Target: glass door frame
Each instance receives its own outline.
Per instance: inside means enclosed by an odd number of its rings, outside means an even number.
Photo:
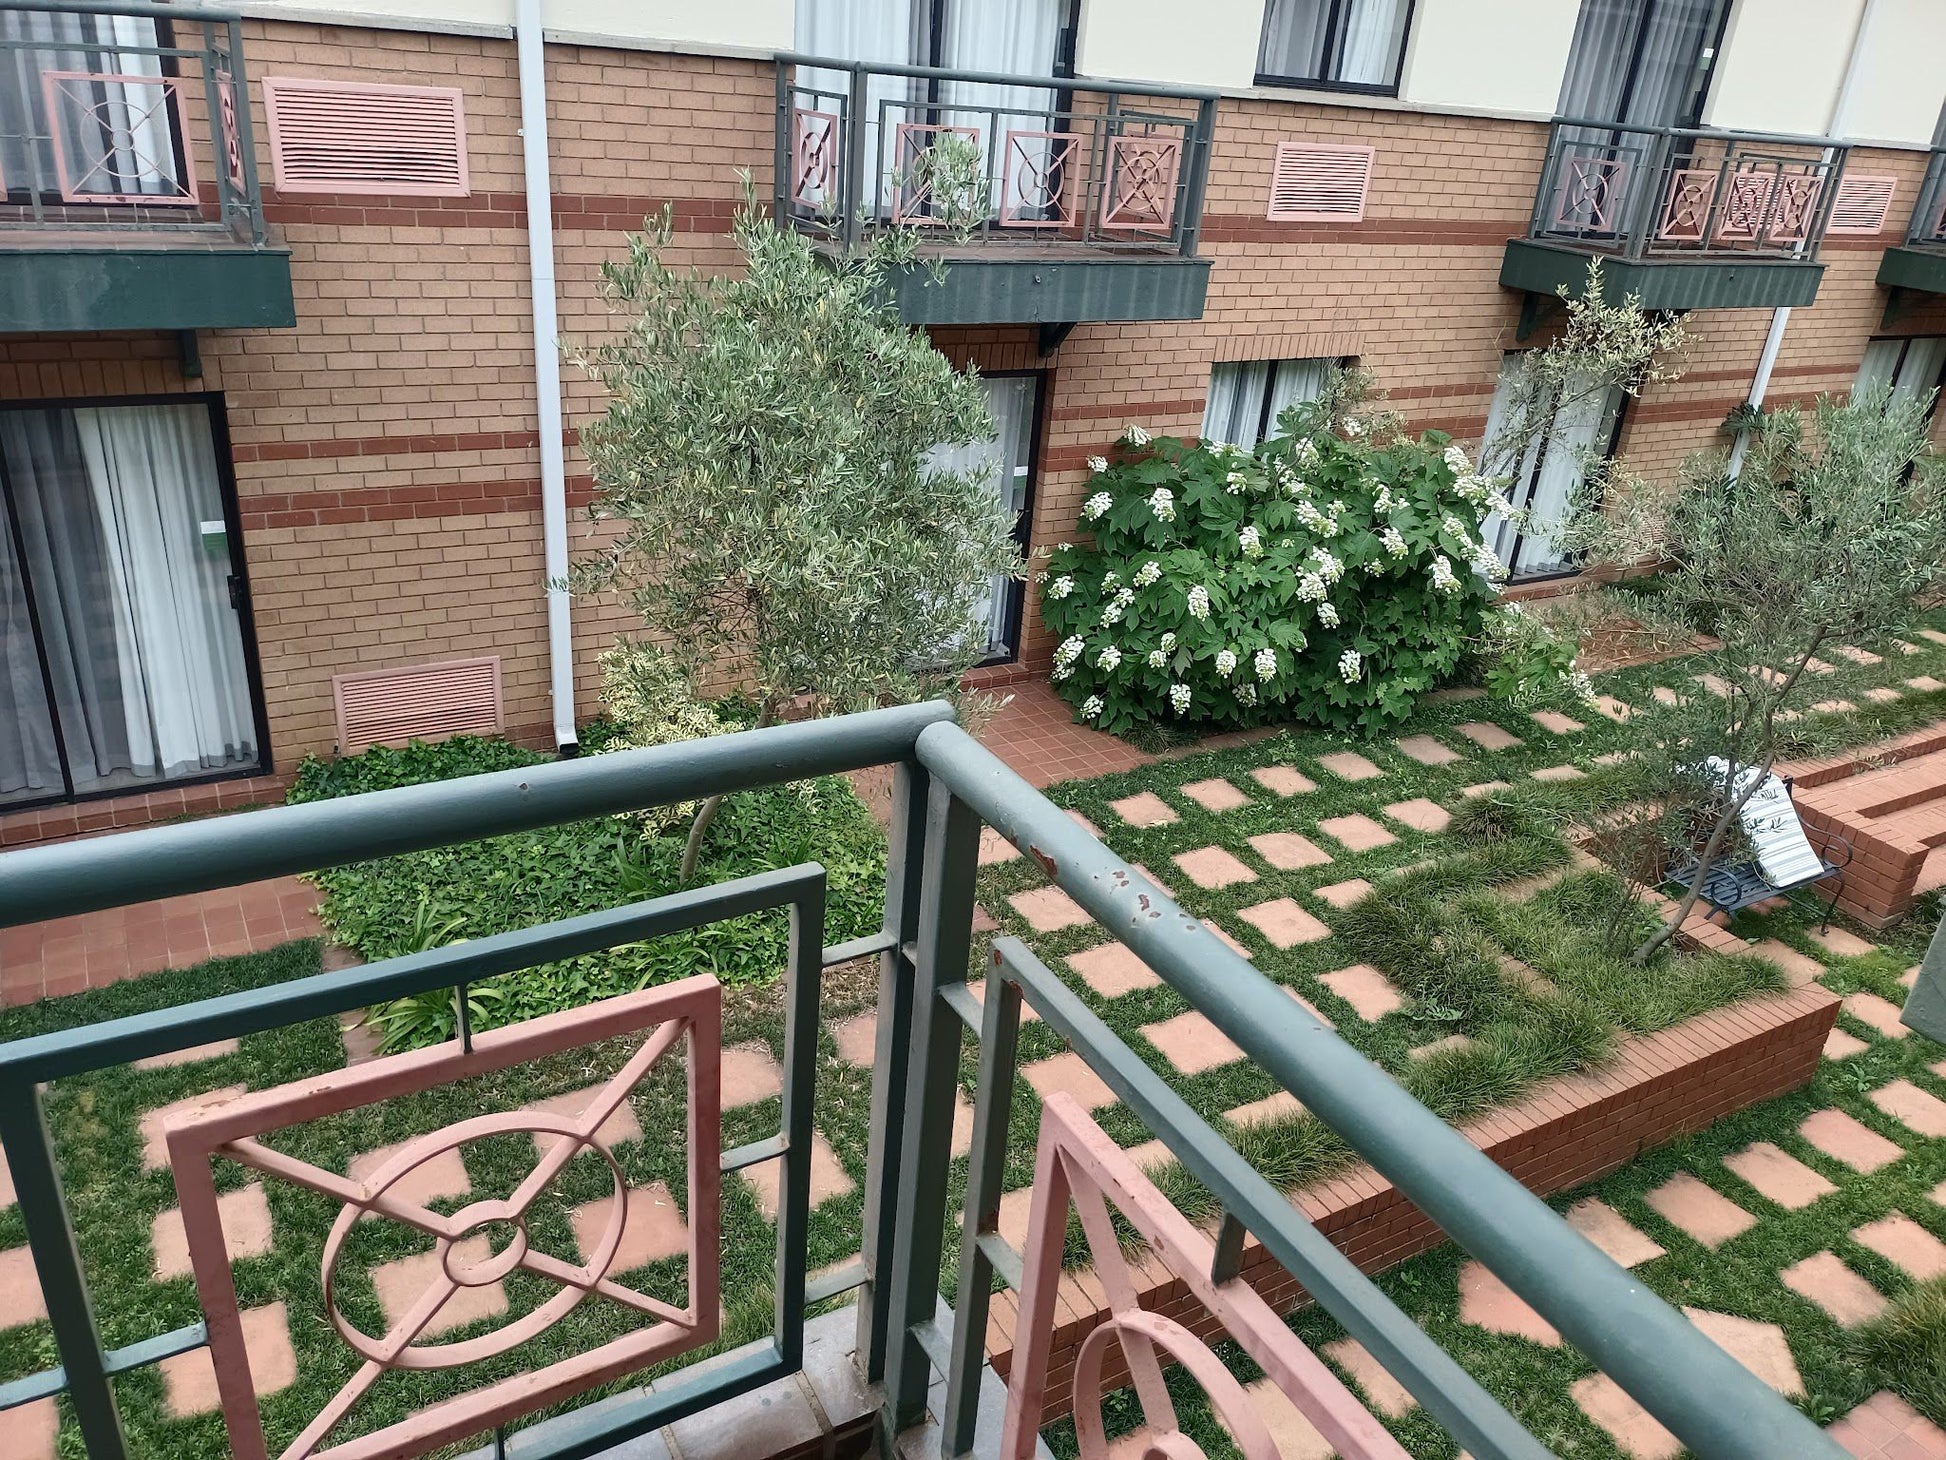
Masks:
[[[1027,469],[1022,502],[1012,535],[1025,560],[1030,551],[1041,458],[1044,450],[1050,381],[1054,373],[1048,369],[981,370],[981,379],[1007,379],[1032,378],[1035,383],[1025,465]],[[1022,653],[1025,621],[1026,581],[1025,577],[1008,580],[999,610],[1000,636],[1006,647],[983,658],[975,668],[1018,663]]]
[[[274,774],[256,630],[240,516],[226,404],[221,391],[0,400],[0,412],[197,404],[206,408],[230,562],[230,598],[237,617],[257,751],[253,765],[94,790],[76,790],[52,685],[52,677],[30,570],[26,560],[14,490],[4,457],[0,452],[0,489],[12,526],[12,540],[5,545],[18,562],[43,691],[46,701],[63,783],[59,793],[0,802],[0,817],[35,808],[135,797],[170,789]]]
[[[1558,566],[1523,574],[1514,566],[1529,535],[1524,528],[1516,527],[1504,562],[1509,571],[1506,587],[1519,587],[1577,577],[1584,571],[1583,565],[1570,556]],[[1537,443],[1532,466],[1512,485],[1521,494],[1517,499],[1512,490],[1508,494],[1510,504],[1520,511],[1532,500],[1554,439],[1551,432]],[[1612,460],[1617,453],[1622,433],[1627,424],[1633,397],[1629,391],[1613,386],[1619,398],[1601,450],[1602,460]],[[1502,353],[1503,364],[1509,356],[1530,354],[1532,350],[1518,349]],[[1557,398],[1555,413],[1560,409]]]

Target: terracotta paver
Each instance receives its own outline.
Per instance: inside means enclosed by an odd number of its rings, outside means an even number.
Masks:
[[[1463,1033],[1455,1033],[1414,1048],[1409,1051],[1409,1057],[1416,1061],[1425,1059],[1450,1050],[1459,1050],[1471,1047],[1474,1042],[1471,1036]]]
[[[994,931],[1000,926],[997,921],[980,903],[975,903],[970,922],[970,932],[977,934]]]
[[[1140,1031],[1178,1072],[1184,1075],[1193,1075],[1243,1059],[1243,1051],[1199,1011],[1191,1010],[1173,1018],[1142,1026]]]
[[[1250,950],[1219,925],[1205,918],[1202,925],[1229,949],[1240,957],[1247,960],[1253,959],[1254,955]]]
[[[441,1275],[441,1259],[434,1250],[372,1267],[369,1274],[388,1328],[396,1325]],[[510,1306],[503,1282],[459,1287],[421,1333],[423,1339],[506,1313]],[[474,1235],[453,1243],[451,1252],[454,1263],[475,1264],[486,1261],[496,1253],[494,1243],[483,1235]]]
[[[1595,1198],[1587,1198],[1567,1210],[1565,1217],[1566,1222],[1621,1266],[1630,1268],[1663,1255],[1666,1250],[1630,1223],[1611,1207]]]
[[[1609,695],[1599,695],[1594,701],[1593,708],[1606,717],[1619,723],[1626,722],[1634,711],[1626,702]]]
[[[1314,894],[1332,906],[1341,910],[1358,902],[1373,890],[1373,885],[1365,879],[1358,878],[1313,889]]]
[[[1211,778],[1182,785],[1178,788],[1182,794],[1212,812],[1220,813],[1251,804],[1249,798],[1228,781],[1220,778]]]
[[[1225,1113],[1225,1118],[1235,1125],[1241,1126],[1298,1115],[1305,1107],[1289,1092],[1280,1090],[1262,1099],[1239,1106]]]
[[[1063,812],[1075,825],[1097,840],[1103,840],[1102,831],[1086,815],[1075,809],[1069,808]]]
[[[1318,757],[1318,763],[1326,771],[1342,780],[1356,783],[1384,776],[1383,770],[1363,755],[1349,751],[1327,753]]]
[[[1924,1280],[1946,1273],[1946,1244],[1903,1212],[1894,1211],[1885,1217],[1854,1229],[1851,1234],[1853,1240],[1875,1252],[1916,1280]]]
[[[235,1037],[153,1056],[133,1062],[132,1067],[139,1071],[149,1071],[208,1061],[236,1053],[240,1043]]]
[[[1783,971],[1792,987],[1803,987],[1817,980],[1825,971],[1825,967],[1819,960],[1801,952],[1774,938],[1768,938],[1751,947],[1750,953],[1772,961]]]
[[[1335,1022],[1319,1010],[1314,1004],[1287,985],[1280,985],[1282,991],[1326,1029],[1336,1029]]]
[[[1934,693],[1946,688],[1946,683],[1932,676],[1924,675],[1911,678],[1905,682],[1908,688],[1924,693]]]
[[[1213,845],[1174,855],[1173,861],[1193,883],[1206,889],[1218,889],[1239,883],[1257,880],[1257,874],[1225,848]]]
[[[284,1302],[244,1310],[240,1315],[243,1338],[248,1355],[253,1386],[259,1397],[277,1392],[296,1382],[297,1369]],[[164,1360],[157,1365],[163,1384],[163,1410],[170,1418],[179,1419],[212,1411],[220,1407],[214,1370],[208,1349],[198,1349]]]
[[[1646,1194],[1644,1200],[1653,1210],[1705,1247],[1714,1249],[1756,1225],[1756,1217],[1690,1173],[1682,1172]]]
[[[993,865],[1017,860],[1021,855],[1020,851],[991,826],[983,826],[980,835],[978,862],[981,866]]]
[[[1046,679],[1027,678],[1007,686],[1009,698],[980,728],[979,741],[1038,790],[1060,782],[1124,772],[1152,763],[1156,758],[1115,737],[1077,722],[1074,710],[1060,699]]]
[[[1495,780],[1462,788],[1460,795],[1469,799],[1511,789],[1511,783],[1501,780]]]
[[[1332,857],[1308,838],[1296,833],[1279,831],[1248,837],[1249,844],[1271,866],[1279,870],[1295,870],[1331,863]]]
[[[1177,811],[1158,795],[1152,792],[1144,792],[1109,802],[1110,809],[1125,822],[1136,827],[1153,827],[1175,822],[1180,819]]]
[[[1723,1165],[1771,1201],[1790,1210],[1802,1209],[1838,1189],[1832,1182],[1770,1142],[1758,1142],[1724,1158]]]
[[[1070,956],[1067,960],[1070,967],[1097,993],[1106,998],[1114,998],[1138,989],[1153,987],[1161,981],[1156,973],[1124,944],[1114,941]]]
[[[1545,782],[1567,782],[1585,778],[1587,773],[1574,765],[1562,765],[1535,770],[1531,774],[1533,779]]]
[[[1318,824],[1319,830],[1353,852],[1361,852],[1392,844],[1398,839],[1375,820],[1360,814],[1351,814],[1322,820]]]
[[[623,1233],[615,1255],[607,1270],[611,1275],[621,1275],[654,1261],[685,1254],[689,1245],[686,1224],[666,1184],[659,1182],[626,1191]],[[571,1208],[568,1215],[581,1261],[591,1262],[610,1224],[614,1208],[613,1194]]]
[[[139,1117],[138,1130],[143,1152],[144,1170],[162,1170],[167,1168],[168,1160],[163,1128],[166,1121],[175,1116],[199,1113],[239,1098],[247,1091],[241,1084],[227,1086],[149,1110]]]
[[[596,1142],[607,1147],[644,1140],[643,1132],[630,1100],[624,1099],[597,1128],[594,1137]],[[567,1092],[532,1103],[526,1109],[572,1118],[580,1116],[603,1090],[603,1086],[592,1086]],[[562,1137],[537,1132],[534,1137],[537,1152],[544,1156]],[[584,1146],[579,1153],[580,1160],[595,1156],[592,1148]]]
[[[1358,1340],[1348,1338],[1327,1344],[1321,1349],[1324,1356],[1343,1371],[1361,1390],[1369,1408],[1385,1418],[1400,1418],[1418,1405],[1409,1392]]]
[[[1488,722],[1465,722],[1454,727],[1456,731],[1484,749],[1491,751],[1510,749],[1521,745],[1522,741],[1499,725]]]
[[[1001,1199],[996,1225],[997,1233],[1018,1252],[1024,1247],[1029,1229],[1033,1189],[1031,1185],[1004,1193]]]
[[[0,1452],[15,1460],[57,1460],[59,1414],[56,1400],[51,1396],[0,1412]]]
[[[1867,700],[1879,704],[1894,702],[1903,698],[1903,692],[1899,689],[1888,686],[1878,686],[1864,690],[1863,697]]]
[[[1530,717],[1542,728],[1557,735],[1571,734],[1585,728],[1583,722],[1575,720],[1560,711],[1549,709],[1533,712]]]
[[[1861,956],[1877,951],[1874,944],[1847,929],[1836,926],[1821,930],[1813,929],[1808,931],[1807,936],[1835,955],[1847,957]]]
[[[1783,1285],[1817,1306],[1841,1326],[1850,1327],[1869,1321],[1884,1310],[1887,1301],[1880,1292],[1828,1249],[1779,1271],[1779,1278]]]
[[[854,1189],[854,1183],[823,1134],[814,1130],[811,1143],[810,1168],[810,1206],[814,1209],[829,1200],[846,1195]],[[779,1209],[779,1189],[783,1162],[780,1156],[745,1169],[738,1173],[749,1186],[764,1217],[771,1222],[776,1222]]]
[[[1019,1072],[1042,1098],[1058,1091],[1071,1095],[1087,1109],[1093,1110],[1116,1103],[1115,1094],[1076,1051],[1068,1050],[1053,1056],[1023,1065]]]
[[[1726,681],[1714,675],[1704,674],[1696,677],[1696,682],[1711,695],[1721,698],[1729,698],[1734,692],[1733,687]]]
[[[1592,1422],[1609,1434],[1618,1450],[1630,1460],[1672,1460],[1683,1453],[1682,1443],[1606,1374],[1597,1373],[1580,1379],[1570,1386],[1569,1394]]]
[[[721,1105],[725,1110],[756,1103],[780,1095],[783,1083],[781,1070],[768,1047],[760,1042],[747,1042],[723,1049],[721,1053]]]
[[[1813,1113],[1800,1124],[1799,1132],[1807,1142],[1826,1155],[1864,1174],[1869,1174],[1899,1159],[1905,1153],[1899,1145],[1869,1129],[1845,1111],[1829,1108]]]
[[[1024,996],[1019,1005],[1019,1020],[1023,1026],[1030,1023],[1039,1022],[1039,1016]],[[967,989],[977,1002],[984,1003],[985,979],[967,981]]]
[[[1828,1435],[1856,1460],[1946,1460],[1946,1432],[1887,1389],[1873,1396],[1827,1429]]]
[[[226,1253],[232,1262],[269,1253],[273,1242],[271,1215],[263,1186],[253,1182],[239,1189],[218,1195],[217,1206],[223,1229]],[[165,1281],[189,1276],[192,1270],[186,1234],[180,1210],[173,1207],[158,1214],[152,1222],[151,1237],[156,1281]]]
[[[23,1246],[0,1250],[0,1331],[44,1319],[47,1313],[30,1250]]]
[[[1453,763],[1463,758],[1460,754],[1430,735],[1421,734],[1402,738],[1394,742],[1395,749],[1409,758],[1425,766],[1436,767]]]
[[[1292,898],[1283,897],[1239,910],[1237,915],[1257,929],[1277,949],[1286,949],[1302,944],[1321,940],[1332,935],[1329,927],[1306,910]]]
[[[1849,645],[1839,645],[1834,648],[1834,653],[1857,664],[1867,666],[1883,663],[1882,656],[1860,647]]]
[[[1657,703],[1666,706],[1673,706],[1680,703],[1680,696],[1670,687],[1658,685],[1653,688],[1653,697]]]
[[[1902,1011],[1898,1006],[1878,995],[1867,991],[1858,991],[1843,997],[1842,1008],[1845,1013],[1866,1024],[1883,1037],[1904,1039],[1911,1032],[1900,1020]]]
[[[1265,1377],[1245,1386],[1244,1394],[1265,1424],[1281,1460],[1332,1460],[1334,1449],[1269,1377]]]
[[[1684,1307],[1683,1312],[1696,1327],[1758,1378],[1788,1398],[1801,1398],[1805,1390],[1784,1332],[1777,1324],[1706,1310]]]
[[[835,1024],[832,1030],[839,1059],[846,1063],[863,1068],[871,1068],[875,1062],[877,1034],[877,1011],[869,1009]]]
[[[1389,980],[1376,968],[1366,964],[1358,964],[1319,976],[1320,982],[1351,1005],[1361,1019],[1373,1022],[1402,1007],[1404,1000]]]
[[[441,1199],[463,1199],[471,1194],[471,1182],[459,1148],[449,1148],[419,1163],[387,1188],[387,1194],[422,1206]],[[400,1142],[363,1153],[352,1160],[347,1170],[349,1178],[362,1184],[411,1142]]]
[[[1946,1102],[1918,1087],[1907,1079],[1898,1079],[1870,1092],[1868,1097],[1874,1105],[1918,1134],[1933,1138],[1946,1137]]]
[[[1863,1052],[1871,1047],[1866,1041],[1857,1038],[1834,1025],[1827,1035],[1823,1048],[1823,1057],[1832,1060],[1842,1060]]]
[[[1415,798],[1385,806],[1383,810],[1385,815],[1398,822],[1421,832],[1436,833],[1444,831],[1451,819],[1451,814],[1442,806],[1428,798]]]
[[[1523,1338],[1548,1347],[1561,1347],[1562,1341],[1559,1331],[1481,1263],[1469,1259],[1461,1268],[1458,1280],[1460,1321],[1501,1333]]]
[[[1009,899],[1010,904],[1035,932],[1052,932],[1091,921],[1090,915],[1063,890],[1056,886],[1047,886],[1014,894]]]
[[[1280,797],[1289,797],[1315,791],[1315,782],[1292,767],[1285,765],[1270,765],[1252,769],[1250,775],[1260,786]]]

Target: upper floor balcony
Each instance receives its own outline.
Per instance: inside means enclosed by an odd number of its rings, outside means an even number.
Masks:
[[[1877,277],[1879,283],[1895,290],[1909,289],[1932,293],[1946,293],[1946,142],[1934,146],[1927,169],[1912,211],[1904,242],[1885,251]]]
[[[289,326],[295,324],[288,251],[273,244],[266,227],[259,187],[239,17],[233,13],[183,6],[77,0],[0,0],[0,259],[0,332]]]
[[[923,268],[910,271],[898,294],[902,315],[913,323],[1039,323],[1047,332],[1082,321],[1200,318],[1211,264],[1196,253],[1216,107],[1215,93],[1179,88],[851,62],[791,55],[778,58],[775,214],[837,252],[855,248],[876,230],[911,227],[923,235],[922,255],[951,261],[942,281]]]
[[[1550,298],[1559,286],[1580,289],[1591,257],[1604,260],[1605,289],[1615,298],[1633,292],[1648,309],[1799,306],[1813,302],[1824,266],[1817,259],[1849,149],[1828,139],[1696,129],[1633,126],[1561,117],[1553,123],[1527,236],[1509,241],[1500,283]]]

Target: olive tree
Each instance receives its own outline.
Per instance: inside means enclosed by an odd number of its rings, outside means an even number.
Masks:
[[[629,240],[627,257],[603,266],[603,287],[621,326],[615,338],[576,357],[609,396],[606,412],[580,432],[596,483],[591,515],[606,527],[601,548],[575,565],[575,589],[623,593],[653,639],[680,660],[695,686],[710,669],[733,673],[754,697],[760,726],[796,706],[817,714],[949,693],[987,646],[981,611],[995,578],[1022,571],[1011,520],[979,470],[945,470],[935,451],[985,441],[993,430],[977,374],[957,369],[890,307],[892,272],[902,264],[897,243],[848,259],[823,257],[802,234],[773,225],[747,189],[732,231],[743,265],[736,274],[702,274],[670,263],[670,215]],[[717,801],[708,801],[692,823],[682,871],[687,882]]]

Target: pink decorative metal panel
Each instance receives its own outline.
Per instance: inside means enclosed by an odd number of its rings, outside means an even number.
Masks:
[[[1898,178],[1894,175],[1857,174],[1845,172],[1834,198],[1826,232],[1836,234],[1875,234],[1884,229],[1897,188]]]
[[[1823,188],[1823,177],[1811,172],[1789,172],[1777,178],[1773,207],[1765,231],[1767,239],[1773,242],[1800,242],[1807,238],[1815,221]]]
[[[937,191],[939,163],[936,150],[941,140],[950,137],[965,138],[977,150],[982,133],[979,127],[902,122],[896,127],[894,182],[895,186],[894,221],[901,224],[933,224],[947,221],[950,214],[962,210],[968,199],[942,198]],[[964,181],[977,181],[978,173]]]
[[[323,1248],[322,1284],[328,1319],[339,1336],[364,1362],[282,1454],[282,1460],[388,1460],[424,1454],[714,1340],[719,1325],[720,986],[703,976],[480,1035],[469,1054],[453,1044],[403,1054],[265,1091],[167,1123],[165,1135],[234,1460],[268,1460],[213,1178],[212,1159],[219,1156],[343,1203]],[[360,1182],[260,1144],[266,1133],[613,1039],[640,1035],[642,1043],[579,1115],[570,1118],[531,1110],[476,1117],[418,1138]],[[681,1308],[618,1283],[610,1272],[626,1228],[628,1191],[620,1164],[599,1139],[601,1126],[677,1042],[685,1040],[688,1113],[688,1294]],[[577,1305],[597,1297],[627,1310],[636,1320],[626,1334],[581,1354],[452,1396],[372,1433],[321,1449],[372,1386],[389,1371],[444,1369],[502,1355],[564,1319]],[[388,1332],[376,1337],[356,1328],[336,1305],[340,1258],[352,1225],[368,1215],[389,1218],[432,1238],[439,1263],[427,1288]],[[470,1142],[525,1133],[557,1136],[509,1198],[477,1201],[449,1217],[401,1195],[400,1186],[424,1163]],[[580,1264],[543,1252],[529,1239],[527,1213],[569,1162],[586,1150],[606,1161],[613,1199],[604,1231]],[[462,1290],[492,1284],[518,1270],[555,1282],[560,1291],[496,1332],[448,1344],[415,1341]],[[506,1244],[485,1259],[464,1260],[455,1244],[499,1233]]]
[[[1077,221],[1075,173],[1078,169],[1082,135],[1071,132],[1010,130],[1006,133],[1005,166],[1000,212],[1001,226],[1019,228],[1053,228],[1072,225]]]
[[[363,83],[311,78],[269,77],[262,82],[277,190],[281,192],[426,196],[466,196],[470,192],[463,99],[459,88]]]
[[[1669,189],[1657,231],[1658,239],[1676,242],[1701,242],[1705,236],[1720,176],[1715,169],[1678,169],[1672,172]]]
[[[1108,174],[1102,194],[1100,224],[1104,229],[1170,233],[1176,216],[1177,187],[1183,148],[1181,137],[1156,134],[1124,134],[1111,139],[1108,157]]]
[[[814,208],[821,206],[836,191],[841,131],[839,114],[800,107],[793,107],[791,121],[791,152],[792,172],[790,198],[792,202]]]
[[[113,203],[192,207],[198,204],[191,153],[184,138],[181,147],[182,171],[176,165],[178,101],[182,79],[137,74],[48,71],[42,73],[43,94],[57,178],[63,200],[72,203]]]
[[[1104,1363],[1110,1341],[1119,1342],[1144,1412],[1148,1456],[1190,1460],[1201,1452],[1179,1429],[1157,1354],[1180,1364],[1201,1384],[1247,1460],[1278,1460],[1279,1451],[1246,1393],[1207,1346],[1177,1321],[1142,1309],[1108,1209],[1109,1198],[1146,1240],[1149,1248],[1199,1298],[1343,1460],[1407,1460],[1407,1453],[1243,1279],[1211,1280],[1215,1244],[1175,1208],[1070,1095],[1055,1093],[1043,1105],[1013,1364],[1000,1449],[1001,1460],[1031,1460],[1043,1411],[1070,1206],[1077,1210],[1111,1315],[1085,1338],[1074,1362],[1074,1416],[1079,1450],[1085,1460],[1102,1460],[1109,1450],[1101,1413]]]
[[[220,113],[218,135],[222,151],[221,162],[223,175],[233,192],[242,193],[245,185],[245,170],[242,143],[237,111],[237,95],[233,75],[226,70],[217,70],[215,78]]]
[[[1620,222],[1620,204],[1626,195],[1626,185],[1630,172],[1629,160],[1592,157],[1571,157],[1566,163],[1557,192],[1554,227],[1603,232],[1615,232]]]
[[[499,657],[486,657],[341,674],[332,678],[339,752],[348,756],[378,744],[403,745],[413,740],[432,741],[463,734],[498,734],[504,727]]]
[[[1778,179],[1776,173],[1768,169],[1738,168],[1727,175],[1724,195],[1713,236],[1716,241],[1754,241],[1762,234],[1767,223]]]
[[[1275,221],[1310,222],[1362,222],[1375,158],[1374,146],[1301,142],[1278,143],[1272,174],[1266,219]]]

